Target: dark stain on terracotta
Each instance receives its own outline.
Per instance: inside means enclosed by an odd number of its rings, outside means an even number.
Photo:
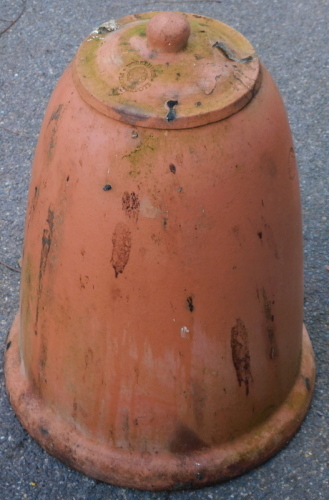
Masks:
[[[12,343],[10,340],[6,345],[6,349],[7,351],[10,347]]]
[[[232,229],[233,234],[237,241],[240,247],[244,244],[245,240],[245,238],[244,234],[241,230],[240,226],[238,225],[234,225]]]
[[[139,113],[138,113],[134,110],[135,109],[128,106],[126,108],[124,107],[114,107],[112,108],[116,113],[120,115],[123,121],[132,125],[134,125],[138,122],[142,122],[150,118],[146,115]]]
[[[47,265],[48,258],[52,242],[53,235],[54,229],[54,212],[49,206],[48,211],[48,215],[46,221],[48,226],[43,231],[41,243],[41,250],[39,270],[38,281],[37,300],[36,315],[35,326],[34,330],[37,335],[40,300],[42,292],[44,275]]]
[[[129,433],[130,425],[129,421],[129,417],[128,413],[126,413],[123,418],[122,426],[124,435],[127,442],[129,443],[130,438]]]
[[[28,225],[30,225],[31,219],[35,211],[37,204],[39,196],[40,191],[39,186],[35,186],[34,188],[34,192],[32,200],[30,205],[29,212],[28,221]]]
[[[269,344],[269,359],[275,359],[278,355],[278,351],[275,336],[275,327],[273,309],[274,301],[269,300],[264,288],[262,288],[261,292],[263,303],[263,308],[266,322],[265,325],[265,329],[267,336]]]
[[[263,237],[269,247],[273,253],[276,259],[280,259],[280,258],[277,245],[275,239],[274,233],[271,227],[267,222],[264,217],[262,217],[262,221],[264,229],[263,228],[262,234],[263,232]]]
[[[48,435],[49,433],[50,432],[46,429],[42,427],[39,428],[39,429],[42,434],[44,435]]]
[[[80,284],[80,288],[83,289],[85,289],[87,286],[89,282],[89,276],[85,275],[85,276],[80,275],[79,280]]]
[[[257,234],[260,240],[261,240],[263,236],[262,231],[258,231],[260,232],[257,232]]]
[[[87,367],[92,363],[94,358],[94,354],[91,348],[89,347],[85,355],[85,368],[89,368]]]
[[[50,160],[52,157],[52,151],[56,144],[56,135],[58,128],[58,121],[61,115],[64,105],[60,104],[52,114],[49,121],[48,126],[53,122],[53,127],[51,130],[48,155]]]
[[[194,297],[191,296],[187,297],[187,301],[188,307],[190,311],[191,312],[195,311],[194,310],[193,298]]]
[[[296,175],[296,158],[295,153],[293,147],[291,147],[289,151],[288,166],[288,175],[290,180],[293,181]]]
[[[41,336],[40,342],[40,346],[39,367],[39,384],[43,383],[47,384],[47,380],[45,376],[45,369],[47,362],[48,355],[48,351],[47,342],[48,344],[47,338],[44,333]]]
[[[205,449],[210,447],[203,440],[199,438],[195,431],[183,424],[179,424],[169,444],[169,451],[174,454],[188,454],[197,451]]]
[[[78,417],[77,416],[78,407],[76,399],[74,398],[73,402],[73,406],[72,417],[74,420]]]
[[[34,190],[34,194],[32,204],[32,211],[34,212],[36,207],[37,199],[38,201],[39,191],[39,186],[35,186]]]
[[[253,56],[251,55],[240,59],[236,57],[229,47],[227,47],[224,43],[224,42],[217,41],[212,46],[213,48],[217,48],[221,50],[225,55],[228,59],[238,63],[248,63],[252,61],[253,60]]]
[[[113,247],[112,252],[111,263],[114,269],[115,273],[116,279],[120,273],[122,273],[128,262],[130,254],[132,242],[131,233],[129,229],[125,224],[120,222],[116,226],[112,238]]]
[[[47,358],[47,341],[44,336],[41,336],[41,344],[40,351],[41,351],[40,355],[39,364],[41,368],[44,368],[46,364]]]
[[[104,185],[103,190],[106,191],[110,191],[112,188],[113,187],[109,184],[105,184],[107,185]]]
[[[173,121],[176,117],[176,112],[174,108],[178,105],[178,101],[176,100],[168,100],[166,104],[169,110],[168,114],[167,114],[166,118],[168,122]]]
[[[231,343],[232,357],[238,381],[240,388],[244,383],[246,391],[246,395],[250,394],[249,393],[249,387],[252,377],[250,363],[249,343],[248,336],[248,332],[246,327],[242,320],[239,317],[236,322],[236,325],[232,327],[231,332]]]
[[[49,121],[49,125],[52,121],[58,121],[58,120],[60,117],[62,110],[62,108],[65,106],[62,104],[60,104],[52,114]]]
[[[138,220],[140,204],[138,195],[134,192],[130,193],[126,191],[123,195],[122,200],[122,208],[128,217],[133,219],[136,221]]]
[[[176,167],[175,165],[171,163],[169,166],[169,167],[171,173],[176,174]]]
[[[305,379],[305,385],[308,391],[312,390],[311,389],[311,385],[310,380],[307,376]]]

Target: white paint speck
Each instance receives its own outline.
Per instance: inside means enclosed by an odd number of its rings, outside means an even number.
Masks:
[[[184,325],[181,329],[181,337],[184,338],[189,338],[189,332],[190,332],[188,328],[185,326]]]

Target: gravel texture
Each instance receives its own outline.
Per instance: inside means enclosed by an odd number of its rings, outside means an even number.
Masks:
[[[328,242],[329,238],[328,125],[328,84],[329,4],[324,0],[240,0],[172,2],[136,1],[130,2],[70,0],[0,0],[0,166],[0,340],[3,351],[7,334],[18,306],[20,274],[3,264],[16,268],[21,254],[27,192],[32,158],[42,118],[54,86],[85,36],[95,27],[108,20],[125,14],[155,10],[179,10],[198,13],[219,19],[239,30],[251,41],[278,84],[286,105],[294,137],[300,172],[304,225],[305,261],[305,321],[315,350],[317,365],[317,383],[313,403],[302,428],[285,449],[261,467],[233,481],[196,491],[150,493],[118,488],[95,481],[71,470],[42,450],[20,426],[9,404],[5,392],[2,362],[0,366],[0,498],[4,500],[25,499],[130,499],[174,500],[197,499],[308,499],[329,498],[329,373],[327,368],[329,347],[329,266]],[[22,10],[21,18],[6,30]]]

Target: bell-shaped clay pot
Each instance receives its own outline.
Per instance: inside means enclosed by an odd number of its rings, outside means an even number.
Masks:
[[[303,326],[303,278],[301,213],[298,179],[293,143],[283,103],[272,79],[246,38],[223,23],[196,14],[146,13],[106,23],[87,38],[61,78],[51,98],[40,133],[33,166],[26,221],[20,309],[7,341],[6,382],[11,403],[23,426],[53,456],[92,477],[115,484],[144,489],[171,489],[195,487],[231,478],[265,461],[287,443],[300,425],[310,404],[314,383],[314,360],[309,337]]]

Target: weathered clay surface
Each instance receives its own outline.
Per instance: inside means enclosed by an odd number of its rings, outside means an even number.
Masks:
[[[227,118],[196,128],[169,129],[146,127],[114,120],[96,110],[76,91],[73,66],[68,67],[51,98],[40,135],[32,173],[22,268],[21,310],[8,340],[6,375],[11,401],[24,426],[48,451],[70,465],[98,479],[133,487],[154,489],[194,487],[236,476],[263,461],[281,448],[296,431],[310,403],[314,382],[314,363],[307,333],[302,334],[303,306],[301,218],[298,179],[291,135],[281,98],[268,72],[262,67],[262,85],[247,105]],[[170,105],[164,113],[176,112],[175,100],[165,99]]]

